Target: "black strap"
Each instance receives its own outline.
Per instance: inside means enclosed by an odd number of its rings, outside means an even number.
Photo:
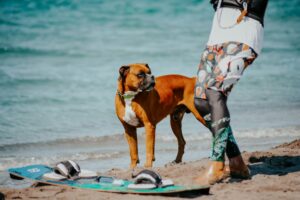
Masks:
[[[68,161],[63,161],[58,164],[57,165],[61,164],[65,166],[67,170],[67,174],[63,174],[65,173],[62,171],[57,167],[55,168],[55,172],[60,174],[64,176],[67,176],[69,178],[73,177],[78,176],[78,175],[80,172],[80,168],[78,164],[73,161],[77,166],[79,170],[78,170]]]
[[[246,16],[254,19],[258,21],[262,24],[263,27],[264,23],[264,17],[268,2],[268,0],[250,0],[250,2],[248,6],[248,11],[246,15]],[[222,0],[221,5],[221,7],[237,8],[238,9],[243,10],[243,6],[242,4],[243,0]],[[211,0],[210,2],[215,10],[217,9],[218,1],[220,0]]]
[[[72,177],[79,174],[79,170],[78,172],[73,165],[68,161],[63,161],[65,162],[62,162],[66,167],[68,170],[69,176]]]
[[[151,183],[156,185],[157,186],[161,185],[162,181],[161,176],[157,173],[153,171],[145,169],[140,172],[135,176],[132,176],[136,179],[135,182],[136,184],[147,183]],[[145,174],[150,176],[156,181],[154,182],[143,175],[146,175]]]

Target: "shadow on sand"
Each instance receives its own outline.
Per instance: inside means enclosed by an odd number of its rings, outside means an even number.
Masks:
[[[271,175],[278,175],[280,176],[285,175],[289,173],[300,171],[300,156],[268,156],[256,157],[254,156],[249,158],[249,162],[251,163],[249,167],[251,171],[251,175],[253,176],[258,174]]]
[[[259,174],[266,175],[274,175],[283,176],[288,174],[289,173],[300,171],[300,156],[255,156],[255,155],[249,157],[249,162],[250,164],[248,166],[251,172],[251,177],[252,177]],[[242,179],[230,178],[229,182],[240,182],[244,180]]]

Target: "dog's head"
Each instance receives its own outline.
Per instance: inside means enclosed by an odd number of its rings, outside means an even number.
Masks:
[[[121,66],[119,70],[119,81],[123,81],[122,82],[124,89],[124,91],[131,91],[138,92],[149,91],[153,89],[155,85],[155,79],[151,72],[150,68],[149,68],[148,64],[128,64],[130,65]]]

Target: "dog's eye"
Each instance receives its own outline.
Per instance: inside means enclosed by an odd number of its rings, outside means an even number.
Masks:
[[[143,78],[147,75],[143,72],[140,73],[136,75],[140,78]]]

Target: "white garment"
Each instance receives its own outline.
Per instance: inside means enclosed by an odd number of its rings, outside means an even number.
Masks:
[[[240,16],[241,12],[239,9],[230,8],[224,7],[226,8],[218,8],[214,16],[213,23],[211,31],[207,45],[211,46],[214,45],[232,41],[234,42],[238,42],[246,44],[252,48],[257,54],[260,54],[262,48],[263,36],[264,30],[263,32],[263,27],[260,22],[254,19],[248,17],[244,17],[242,21],[238,24],[236,24],[237,18]]]

